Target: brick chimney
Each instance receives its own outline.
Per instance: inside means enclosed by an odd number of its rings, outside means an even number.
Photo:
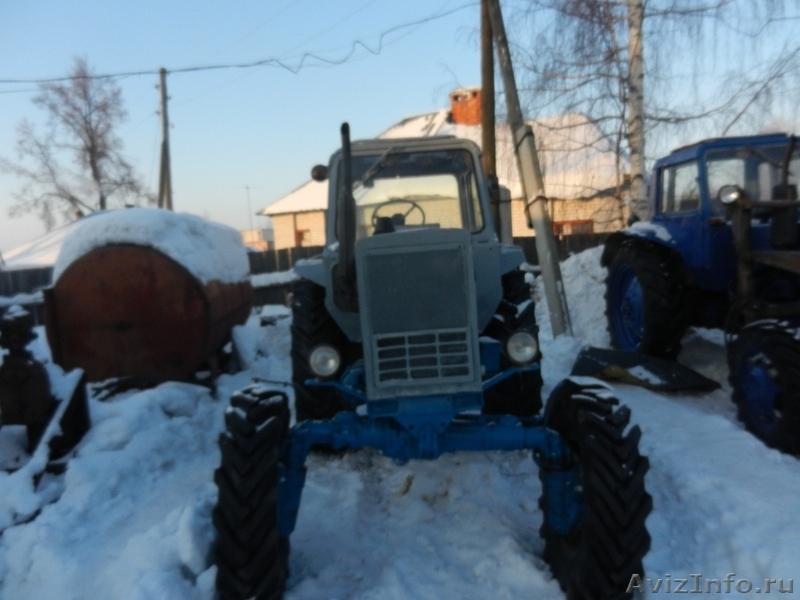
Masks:
[[[451,112],[453,123],[461,125],[481,125],[481,87],[474,88],[463,88],[455,90],[450,94],[451,104]]]

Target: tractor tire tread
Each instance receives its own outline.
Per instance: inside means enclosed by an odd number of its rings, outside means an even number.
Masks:
[[[767,319],[753,322],[742,328],[728,346],[729,379],[732,389],[732,400],[737,407],[738,417],[748,430],[769,446],[789,454],[800,455],[800,338],[800,323],[781,320]],[[766,432],[751,422],[739,380],[738,369],[739,358],[748,346],[758,348],[768,359],[774,368],[781,414],[776,427],[773,432]]]
[[[545,425],[561,434],[571,446],[582,471],[585,504],[582,525],[568,536],[559,535],[544,523],[540,531],[545,542],[544,557],[570,600],[605,600],[630,598],[627,588],[633,573],[643,576],[642,559],[649,549],[651,540],[644,523],[652,509],[652,498],[645,490],[644,481],[650,462],[639,454],[638,443],[642,432],[636,427],[629,427],[630,413],[624,406],[610,411],[618,402],[604,388],[581,386],[568,380],[555,391],[546,408]],[[540,506],[547,510],[546,496],[543,490]],[[547,485],[544,473],[540,472],[543,488]]]
[[[233,396],[225,418],[226,430],[220,437],[221,464],[214,474],[218,489],[218,502],[212,513],[212,521],[216,531],[215,558],[217,569],[217,590],[221,600],[279,600],[282,596],[288,574],[288,540],[278,532],[278,474],[280,458],[280,448],[286,435],[289,413],[287,396],[281,392],[261,393],[257,390],[246,390]]]
[[[669,249],[644,240],[630,239],[622,243],[609,264],[605,295],[607,316],[612,345],[622,349],[621,343],[617,340],[612,322],[613,312],[611,293],[611,279],[617,266],[625,263],[633,269],[642,288],[643,302],[643,329],[642,338],[635,350],[658,358],[675,359],[680,351],[682,339],[690,323],[690,276],[680,256]]]

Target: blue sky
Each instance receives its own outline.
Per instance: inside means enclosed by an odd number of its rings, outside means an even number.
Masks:
[[[478,4],[467,0],[354,0],[338,3],[315,0],[244,1],[233,3],[175,0],[111,2],[92,0],[22,2],[0,0],[0,80],[63,76],[69,72],[75,56],[86,56],[95,72],[103,73],[248,61],[275,56],[296,65],[305,50],[334,59],[346,54],[356,39],[376,48],[379,34],[394,27],[462,7],[450,16],[388,34],[377,57],[359,48],[347,64],[331,68],[310,66],[297,74],[275,67],[169,75],[173,197],[176,210],[196,213],[241,229],[250,226],[245,187],[249,185],[253,212],[305,182],[313,164],[326,161],[339,142],[338,126],[349,120],[354,138],[373,137],[404,116],[447,106],[449,91],[461,85],[479,85]],[[151,188],[157,183],[159,131],[157,77],[147,76],[119,79],[129,117],[120,131],[128,157]],[[6,174],[0,174],[0,252],[41,236],[45,227],[33,216],[11,219],[6,213],[21,182]],[[14,157],[15,128],[22,118],[41,122],[41,114],[31,102],[32,93],[0,93],[0,156]],[[0,85],[0,90],[32,90],[35,85]],[[264,225],[261,217],[252,217],[255,226]]]
[[[296,66],[306,51],[334,60],[348,54],[357,40],[376,50],[381,32],[389,31],[377,56],[358,46],[347,63],[327,68],[312,60],[297,74],[277,67],[170,74],[169,81],[174,207],[243,229],[266,224],[255,212],[305,182],[314,163],[325,162],[339,144],[339,124],[347,119],[355,139],[375,136],[405,116],[446,107],[450,90],[479,84],[479,0],[349,0],[343,3],[320,0],[241,0],[230,4],[208,0],[131,0],[127,2],[91,0],[0,0],[0,80],[57,77],[68,74],[76,56],[86,57],[96,73],[183,68],[199,65],[245,62],[274,57]],[[713,105],[730,73],[760,74],[764,59],[784,48],[796,48],[796,3],[786,2],[790,18],[765,28],[760,39],[729,36],[746,25],[748,10],[760,17],[769,6],[743,0],[733,7],[728,22],[709,22],[698,37],[691,28],[664,31],[659,41],[667,40],[666,65],[659,65],[660,92],[650,80],[644,93],[664,96],[669,102],[693,106],[704,100]],[[159,132],[157,75],[119,79],[129,117],[119,132],[125,144],[125,153],[152,190],[158,181]],[[36,86],[0,84],[0,156],[14,158],[17,125],[24,118],[40,123],[43,115],[31,102]],[[0,172],[0,253],[44,234],[44,227],[34,215],[11,219],[7,212],[20,181]],[[770,119],[797,128],[796,103],[800,82],[796,81],[772,99],[771,108],[758,123],[743,120],[736,133],[751,133]],[[653,158],[675,146],[721,132],[694,122],[677,133],[648,137],[648,154]],[[511,43],[530,48],[534,34],[530,22],[520,17],[520,7],[531,5],[525,0],[502,0]],[[394,28],[445,13],[452,14],[410,27]],[[252,211],[248,211],[246,186],[250,187]]]

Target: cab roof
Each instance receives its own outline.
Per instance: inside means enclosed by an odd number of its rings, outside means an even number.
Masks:
[[[717,148],[732,148],[746,146],[770,146],[787,144],[790,135],[784,133],[747,136],[738,136],[710,138],[677,148],[668,155],[656,161],[655,168],[668,164],[675,164],[695,160],[707,150]]]

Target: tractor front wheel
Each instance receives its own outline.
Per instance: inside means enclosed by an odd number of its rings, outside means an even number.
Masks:
[[[627,590],[634,575],[644,577],[642,561],[650,546],[650,537],[645,526],[645,521],[652,508],[652,500],[644,486],[644,479],[650,462],[639,454],[638,445],[641,433],[637,426],[625,431],[631,414],[627,407],[614,408],[619,403],[602,383],[581,385],[567,379],[553,391],[545,409],[545,425],[559,433],[571,448],[575,465],[579,469],[583,501],[582,511],[577,523],[567,535],[560,534],[548,525],[551,516],[563,513],[564,507],[548,506],[547,479],[544,470],[540,471],[543,488],[540,504],[545,516],[541,531],[545,544],[544,557],[569,600],[603,600],[631,598]]]
[[[733,400],[738,408],[738,416],[747,429],[769,446],[790,454],[800,454],[800,342],[797,338],[799,327],[787,327],[787,323],[774,320],[764,320],[751,323],[740,330],[728,350],[731,383],[733,390]]]
[[[631,352],[639,352],[660,358],[674,359],[680,351],[681,340],[689,324],[687,301],[687,278],[684,266],[679,257],[666,248],[662,248],[650,243],[630,239],[620,246],[610,263],[606,283],[606,298],[608,325],[612,345],[620,349]]]
[[[221,466],[214,472],[219,494],[217,505],[212,514],[217,535],[215,554],[217,569],[217,590],[221,600],[278,600],[282,597],[288,573],[289,539],[278,532],[278,473],[281,444],[288,432],[289,412],[287,396],[281,392],[268,391],[254,386],[234,394],[225,416],[226,431],[220,435]]]

